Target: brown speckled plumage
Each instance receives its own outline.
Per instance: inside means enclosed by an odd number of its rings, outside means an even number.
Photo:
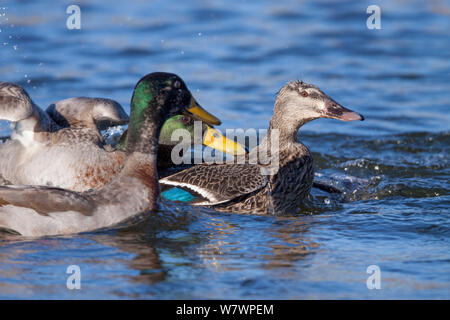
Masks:
[[[267,177],[268,182],[263,188],[249,195],[239,197],[232,200],[227,204],[219,205],[215,208],[220,211],[234,212],[239,213],[265,214],[272,213],[291,213],[295,211],[308,195],[311,189],[314,175],[313,162],[312,158],[305,146],[304,150],[299,149],[297,154],[290,153],[285,159],[281,154],[282,161],[278,172],[271,176]],[[243,181],[252,179],[252,177],[246,176],[241,180]]]
[[[361,116],[341,106],[315,86],[299,81],[292,81],[283,86],[278,93],[274,108],[274,114],[271,120],[267,136],[258,147],[252,150],[245,164],[226,164],[198,165],[160,180],[161,184],[167,187],[174,186],[184,189],[198,196],[192,203],[198,205],[212,206],[219,211],[251,214],[294,213],[309,194],[313,184],[314,170],[312,157],[307,147],[298,141],[298,129],[306,123],[317,118],[326,117],[348,121],[358,119],[363,120]],[[271,148],[271,137],[277,133],[279,138],[278,151],[279,165],[276,170],[264,176],[260,170],[266,166],[259,164],[250,164],[250,159],[255,159],[260,152],[266,153],[277,152],[275,148]]]

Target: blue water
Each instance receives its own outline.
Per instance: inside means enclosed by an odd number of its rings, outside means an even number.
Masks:
[[[130,226],[67,237],[22,240],[0,239],[0,298],[272,298],[279,299],[327,298],[450,299],[450,165],[449,161],[450,143],[450,3],[446,1],[216,1],[108,1],[103,4],[77,0],[81,8],[81,30],[67,30],[65,9],[72,1],[8,1],[0,0],[0,80],[15,82],[24,86],[36,103],[44,107],[56,100],[74,96],[97,96],[115,99],[128,109],[132,90],[139,77],[154,71],[175,72],[183,78],[199,102],[223,120],[223,128],[267,128],[276,92],[286,81],[298,78],[316,84],[337,101],[365,116],[365,122],[349,123],[322,119],[306,125],[300,132],[300,139],[313,151],[317,173],[340,182],[346,176],[362,179],[359,190],[340,200],[316,189],[301,215],[287,217],[253,216],[218,213],[211,209],[182,206],[165,200],[159,211]],[[378,4],[381,8],[382,30],[366,29],[367,5]],[[66,268],[73,263],[81,268],[81,290],[68,290]],[[369,290],[366,285],[369,265],[378,265],[381,271],[381,289]],[[9,123],[0,122],[0,135],[9,135]]]

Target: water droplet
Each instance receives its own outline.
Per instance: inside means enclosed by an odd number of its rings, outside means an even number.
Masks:
[[[375,165],[374,169],[377,170],[379,170],[379,166],[377,165]]]
[[[198,36],[202,36],[202,33],[200,32],[199,31]]]
[[[325,198],[324,201],[325,204],[329,205],[331,202],[329,198]]]

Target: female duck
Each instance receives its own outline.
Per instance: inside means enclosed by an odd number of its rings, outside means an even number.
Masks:
[[[98,190],[80,193],[63,189],[40,186],[0,186],[0,228],[26,236],[35,236],[68,234],[89,231],[114,225],[137,214],[155,209],[159,192],[158,184],[157,161],[158,138],[162,125],[167,118],[179,114],[195,114],[205,121],[209,121],[208,114],[201,110],[192,108],[193,97],[181,79],[174,74],[160,73],[152,73],[141,79],[136,86],[131,103],[135,106],[131,111],[126,146],[126,155],[122,169],[113,180]]]
[[[54,103],[49,106],[45,112],[35,104],[28,94],[21,86],[6,82],[0,82],[0,119],[13,122],[13,130],[11,135],[11,139],[21,141],[24,146],[32,145],[35,142],[44,141],[50,139],[52,133],[58,131],[63,128],[77,129],[86,128],[93,129],[84,133],[92,135],[92,139],[98,138],[99,134],[97,127],[104,127],[108,125],[117,125],[126,124],[130,119],[120,104],[113,100],[101,98],[93,98],[81,97],[62,100]],[[71,142],[68,130],[64,130],[67,139]]]
[[[81,147],[102,150],[103,139],[96,125],[103,126],[107,124],[119,125],[127,123],[129,118],[119,103],[112,100],[99,98],[73,98],[60,101],[53,104],[45,112],[34,103],[24,89],[17,85],[5,82],[0,82],[0,119],[7,120],[13,122],[13,128],[11,139],[0,145],[0,176],[9,183],[18,184],[43,184],[58,185],[57,175],[65,171],[65,177],[69,179],[65,184],[71,185],[70,175],[74,173],[69,167],[71,163],[64,163],[64,159],[78,155],[77,148]],[[59,110],[66,117],[64,122]],[[51,159],[52,154],[58,156]]]
[[[312,157],[307,147],[297,140],[297,133],[300,127],[310,121],[320,118],[332,118],[344,121],[363,120],[362,116],[340,105],[323,92],[317,86],[298,81],[287,83],[279,92],[274,107],[274,114],[271,120],[267,136],[258,147],[252,150],[243,164],[217,164],[213,165],[201,164],[185,170],[160,180],[161,185],[172,186],[196,194],[192,204],[212,206],[219,211],[242,213],[264,214],[271,212],[294,212],[303,201],[309,193],[313,183],[314,174]],[[259,158],[260,155],[276,156],[278,160],[277,166],[268,167],[262,164]],[[274,134],[278,136],[278,143],[273,143],[273,138]]]

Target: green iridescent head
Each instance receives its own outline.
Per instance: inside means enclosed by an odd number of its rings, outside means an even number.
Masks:
[[[131,152],[137,151],[144,152],[154,152],[151,142],[147,141],[152,138],[155,139],[159,136],[159,132],[165,120],[172,116],[184,114],[190,117],[198,119],[213,125],[220,124],[219,119],[205,111],[194,99],[181,78],[174,74],[168,73],[157,72],[146,75],[138,82],[133,93],[128,131],[126,138],[126,151]]]
[[[203,137],[203,144],[226,153],[235,154],[245,153],[245,149],[235,142],[224,137],[210,125],[220,125],[220,120],[203,109],[192,96],[182,79],[174,74],[158,72],[149,74],[142,78],[136,86],[132,96],[130,119],[128,129],[122,136],[118,144],[118,149],[128,152],[138,151],[145,153],[155,153],[155,139],[159,138],[159,144],[175,146],[180,141],[172,141],[172,133],[178,129],[187,130],[191,136],[191,143],[194,143],[194,131],[195,125],[194,120],[200,120]]]

